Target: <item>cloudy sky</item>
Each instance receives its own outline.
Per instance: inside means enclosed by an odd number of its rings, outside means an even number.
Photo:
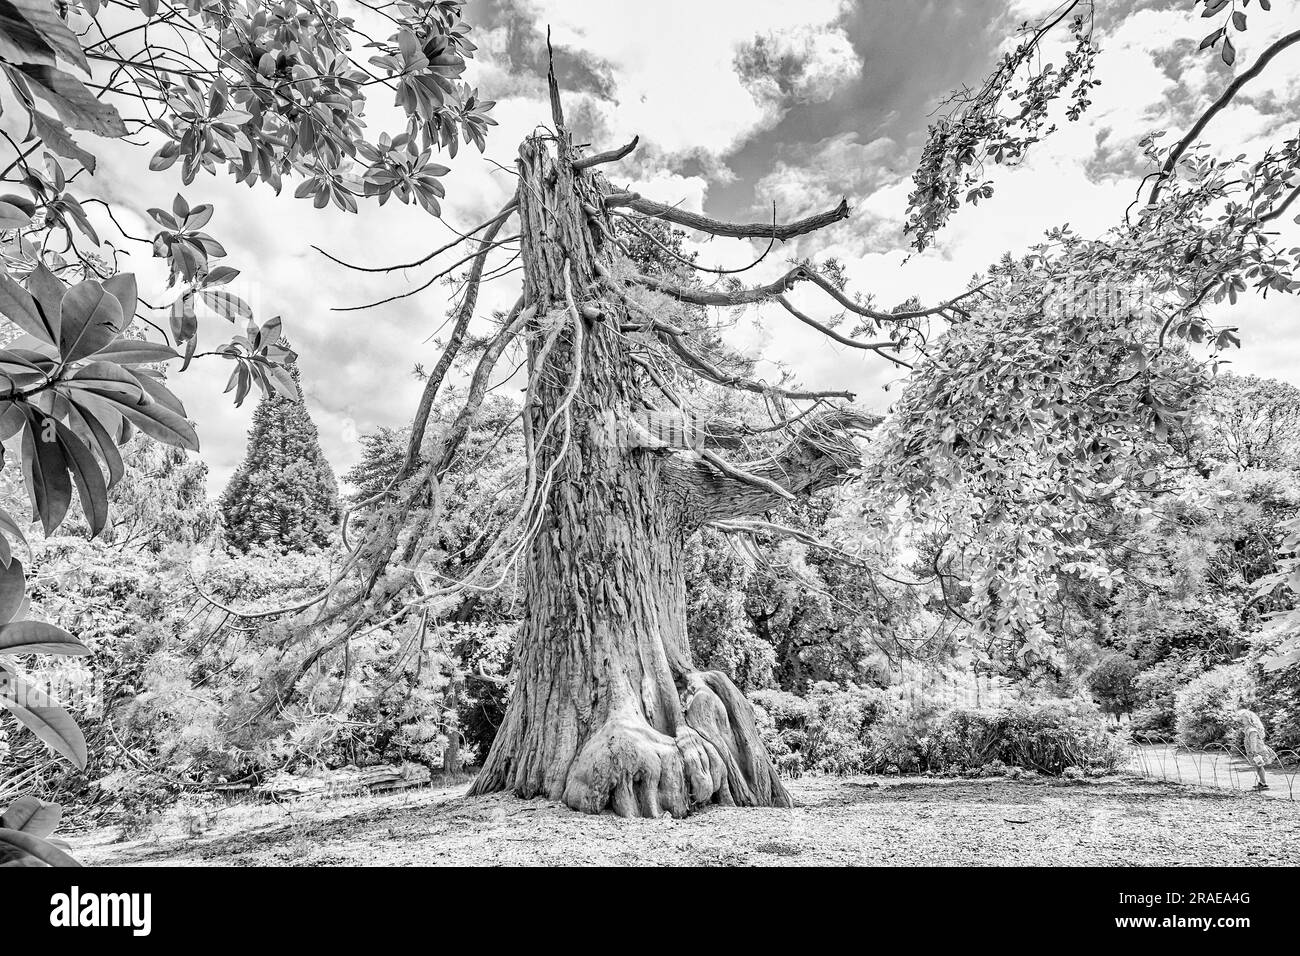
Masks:
[[[1099,234],[1119,218],[1135,192],[1139,138],[1152,129],[1178,130],[1222,89],[1230,74],[1215,58],[1193,52],[1206,24],[1188,1],[1099,3],[1100,86],[1088,116],[1042,145],[1023,168],[995,173],[996,199],[962,211],[934,249],[908,259],[900,222],[929,115],[947,90],[982,79],[1019,24],[1056,6],[1039,0],[859,0],[473,0],[467,14],[481,50],[470,77],[498,106],[486,161],[474,151],[460,154],[447,180],[446,221],[464,229],[505,202],[514,185],[508,172],[521,138],[546,119],[544,33],[551,26],[568,115],[580,137],[604,149],[640,135],[642,148],[608,175],[650,197],[725,218],[764,218],[774,202],[785,219],[850,200],[851,220],[784,253],[837,255],[847,264],[854,287],[890,306],[915,294],[928,303],[952,294],[1003,251],[1024,250],[1050,226],[1068,222],[1083,234]],[[339,472],[356,460],[358,433],[408,421],[420,389],[412,366],[436,361],[450,290],[440,287],[369,312],[330,311],[408,289],[429,275],[428,268],[378,277],[347,272],[310,249],[314,243],[347,260],[375,266],[414,259],[451,236],[446,226],[420,212],[391,204],[352,216],[235,185],[224,175],[183,189],[190,202],[214,201],[218,211],[209,229],[224,241],[261,316],[280,314],[301,358],[304,387],[327,454]],[[868,408],[886,409],[897,377],[888,365],[828,342],[778,309],[753,308],[735,330],[737,344],[760,356],[781,356],[809,385],[854,389]],[[221,392],[230,367],[213,359],[172,380],[198,424],[216,495],[240,459],[255,400],[236,410]],[[1248,153],[1294,133],[1300,84],[1300,54],[1291,50],[1211,129],[1216,141]],[[1300,382],[1300,334],[1293,301],[1248,301],[1233,313],[1246,341],[1237,368]],[[145,152],[106,147],[97,187],[132,210],[163,204],[180,185],[178,172],[147,173]],[[1239,42],[1239,66],[1279,35],[1300,26],[1300,11],[1279,3],[1270,14],[1251,6],[1251,28]],[[762,245],[716,240],[699,246],[702,261],[722,266],[748,263]],[[507,306],[517,296],[517,275],[486,289],[479,313]],[[824,304],[806,293],[796,296],[814,314],[827,314]],[[144,219],[127,211],[123,225],[145,232]],[[755,281],[785,269],[774,256]]]

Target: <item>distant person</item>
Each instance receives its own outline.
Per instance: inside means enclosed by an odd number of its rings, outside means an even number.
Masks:
[[[1259,790],[1269,789],[1264,767],[1278,760],[1278,754],[1265,743],[1265,728],[1259,717],[1251,711],[1243,708],[1237,711],[1237,717],[1243,732],[1244,748],[1259,778],[1259,782],[1254,789]]]

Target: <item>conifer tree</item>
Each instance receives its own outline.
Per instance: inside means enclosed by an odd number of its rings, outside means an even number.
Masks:
[[[258,545],[269,545],[288,550],[301,550],[313,545],[326,545],[340,516],[337,481],[321,449],[317,431],[299,391],[292,399],[274,391],[263,397],[255,413],[245,459],[222,494],[220,506],[227,542],[242,551]],[[299,382],[299,372],[295,363],[288,366],[296,386]]]

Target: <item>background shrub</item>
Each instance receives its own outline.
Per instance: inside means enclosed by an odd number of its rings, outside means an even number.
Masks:
[[[1254,696],[1254,683],[1246,668],[1238,663],[1217,666],[1193,679],[1177,692],[1175,699],[1175,725],[1178,741],[1185,746],[1199,749],[1215,743],[1238,743],[1240,735],[1236,725],[1235,711],[1242,706],[1251,706]]]
[[[1067,767],[1077,767],[1098,772],[1113,772],[1122,766],[1127,756],[1127,737],[1110,728],[1103,714],[1094,706],[1078,700],[1049,700],[1035,703],[1017,705],[1007,710],[1003,743],[998,755],[1007,764],[1059,776]]]

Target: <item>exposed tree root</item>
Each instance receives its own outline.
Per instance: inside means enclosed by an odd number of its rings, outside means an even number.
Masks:
[[[693,806],[708,802],[724,783],[722,760],[718,752],[687,727],[675,739],[652,728],[630,704],[613,713],[603,727],[588,739],[571,767],[562,799],[570,808],[596,814],[608,808],[620,816],[662,817],[665,813],[683,818]]]
[[[759,736],[751,705],[724,673],[692,672],[684,678],[684,705],[674,736],[654,728],[631,699],[613,709],[604,723],[587,738],[568,767],[560,792],[549,792],[574,810],[590,813],[610,811],[623,817],[684,817],[694,809],[711,803],[726,806],[792,806],[790,798],[777,776]],[[525,782],[511,778],[524,768],[498,765],[486,769],[470,791],[475,794],[511,789],[523,796],[538,795]]]
[[[724,790],[719,792],[717,801],[725,805],[790,807],[792,803],[788,793],[778,777],[759,735],[751,704],[727,676],[719,671],[694,672],[687,679],[688,697],[685,709],[686,723],[723,758],[726,771]]]

